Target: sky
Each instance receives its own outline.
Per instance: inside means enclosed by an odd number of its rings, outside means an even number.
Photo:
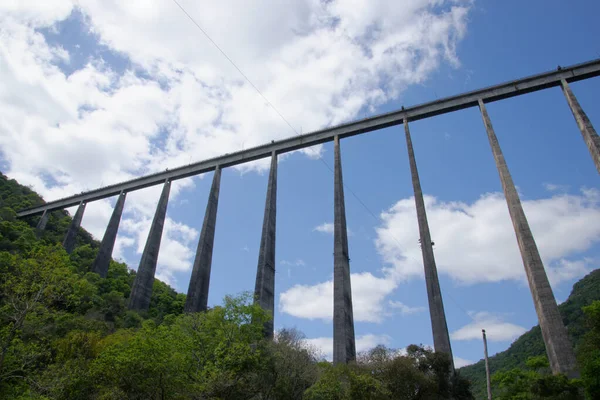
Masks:
[[[598,1],[371,0],[177,1],[246,76],[247,80],[172,0],[45,0],[7,0],[0,2],[0,171],[41,193],[48,201],[279,139],[468,91],[600,57]],[[490,354],[502,351],[537,322],[512,226],[479,111],[472,108],[410,124],[428,214],[455,362],[459,367],[482,359],[481,328],[487,329]],[[401,349],[412,343],[433,345],[410,174],[402,126],[397,126],[342,140],[341,146],[348,225],[357,352],[380,344]],[[600,265],[600,190],[597,172],[559,87],[487,105],[558,301],[566,300],[575,282]],[[304,332],[308,341],[332,357],[333,201],[333,147],[330,143],[280,156],[278,171],[275,328],[295,327]],[[253,291],[269,165],[267,159],[223,170],[208,305],[219,304],[225,295]],[[173,182],[156,276],[181,292],[186,292],[212,177],[212,173]],[[161,188],[153,187],[128,194],[113,257],[137,269]],[[88,203],[81,225],[101,240],[116,199]],[[600,124],[599,77],[570,85],[593,123]]]

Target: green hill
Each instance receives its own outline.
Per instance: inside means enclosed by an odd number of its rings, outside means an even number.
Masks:
[[[141,312],[128,310],[127,303],[135,273],[122,263],[111,261],[106,279],[90,271],[100,244],[84,229],[79,229],[75,249],[68,255],[61,243],[72,218],[64,210],[52,212],[44,232],[35,232],[39,217],[17,219],[16,211],[45,202],[35,192],[0,174],[0,399],[31,400],[68,400],[227,399],[268,400],[280,399],[313,400],[331,399],[348,400],[407,400],[438,399],[471,400],[469,381],[452,375],[449,356],[415,345],[408,346],[406,355],[401,355],[397,350],[378,347],[360,355],[357,364],[334,366],[323,360],[317,349],[307,345],[301,332],[291,329],[280,329],[273,341],[264,338],[264,324],[269,316],[253,299],[251,294],[226,297],[221,305],[200,313],[183,313],[184,296],[159,280],[155,280],[149,310]]]
[[[264,311],[253,304],[251,297],[226,298],[225,304],[204,313],[183,315],[184,296],[159,280],[155,280],[149,311],[140,313],[129,311],[126,306],[135,273],[122,263],[111,261],[107,279],[89,271],[100,244],[84,229],[79,229],[76,248],[69,256],[60,245],[72,218],[63,210],[52,212],[45,230],[40,233],[34,229],[40,217],[16,219],[17,210],[45,203],[43,199],[32,190],[0,174],[0,399],[181,399],[195,398],[300,399],[408,399],[439,398],[472,399],[466,378],[473,383],[473,392],[477,399],[486,399],[484,362],[461,368],[459,380],[452,380],[448,361],[443,356],[413,345],[407,356],[400,356],[395,350],[379,347],[359,356],[358,365],[333,369],[328,363],[321,363],[318,353],[304,345],[302,333],[292,330],[281,330],[274,342],[263,340]],[[600,298],[600,270],[596,270],[574,285],[569,297],[559,308],[574,345],[579,345],[588,328],[581,308]],[[524,367],[527,358],[545,354],[540,328],[536,326],[513,343],[507,350],[490,358],[491,373]],[[591,341],[595,352],[599,346]]]
[[[559,309],[573,344],[576,348],[586,331],[585,320],[581,307],[589,305],[596,300],[600,300],[600,268],[592,272],[575,284],[569,297],[565,302],[559,305]],[[492,374],[499,371],[525,367],[525,362],[528,358],[546,354],[539,324],[517,339],[508,349],[489,358],[490,370]],[[480,359],[478,363],[464,367],[459,370],[461,375],[469,379],[473,384],[473,393],[476,399],[486,399],[485,368],[484,361]]]

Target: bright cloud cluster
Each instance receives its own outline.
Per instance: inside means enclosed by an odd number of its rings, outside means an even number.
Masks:
[[[317,226],[312,230],[314,231],[324,233],[333,234],[334,232],[334,225],[335,224],[326,222],[322,224]]]
[[[333,316],[333,280],[311,286],[303,285],[296,285],[281,294],[279,305],[281,311],[300,318],[331,320]],[[368,272],[351,274],[351,280],[354,318],[356,321],[381,322],[384,312],[383,299],[395,289],[396,285],[393,281],[376,277]]]
[[[405,304],[399,301],[389,301],[389,305],[391,308],[399,310],[399,312],[403,315],[410,315],[420,313],[426,311],[426,307],[412,307]]]
[[[425,197],[428,218],[435,243],[436,262],[440,274],[446,274],[461,284],[515,280],[524,282],[525,274],[504,197],[499,192],[484,195],[472,203],[440,201],[430,196]],[[424,307],[411,307],[396,301],[385,300],[405,280],[423,277],[422,254],[417,240],[419,236],[413,197],[399,201],[381,215],[381,224],[376,230],[376,246],[386,265],[378,277],[371,273],[351,274],[351,278],[355,320],[365,322],[381,322],[383,318],[393,312],[408,315],[422,311]],[[584,275],[593,267],[594,260],[574,257],[600,240],[600,191],[585,189],[579,195],[557,194],[543,199],[523,201],[523,205],[542,256],[552,284]],[[333,310],[333,284],[331,280],[313,285],[297,285],[280,294],[280,310],[294,316],[311,319],[331,319]],[[491,340],[508,340],[523,332],[524,328],[494,319],[490,315],[476,314],[477,324],[471,324],[454,333],[454,339],[465,340],[482,326],[488,325]]]
[[[8,1],[0,3],[0,150],[7,165],[4,172],[41,193],[49,200],[295,134],[172,2],[159,0],[126,2],[91,0]],[[422,82],[444,61],[457,66],[455,46],[465,34],[470,0],[404,0],[402,4],[368,0],[294,0],[285,2],[228,0],[210,4],[179,0],[182,5],[298,131],[313,130],[353,118],[362,110],[370,110],[398,96],[407,85]],[[126,246],[141,251],[158,196],[155,188],[128,197],[116,251],[118,256]],[[159,277],[168,278],[175,271],[189,268],[193,250],[192,229],[174,221],[167,222],[158,266]],[[100,238],[110,214],[110,203],[106,201],[88,209],[82,224]],[[61,23],[80,25],[82,38],[72,37],[60,44],[50,43],[44,33],[59,31]],[[239,168],[265,170],[267,163],[255,162]],[[188,180],[172,190],[171,200],[192,180]],[[69,43],[80,40],[94,43],[87,46]],[[84,64],[76,64],[83,51]]]
[[[435,246],[436,263],[439,271],[464,284],[524,279],[524,270],[504,197],[501,193],[491,193],[483,196],[471,204],[460,202],[441,202],[430,196],[425,197],[428,218]],[[600,192],[593,190],[583,190],[580,195],[558,194],[543,199],[523,201],[523,206],[552,283],[582,275],[589,267],[589,260],[571,260],[567,258],[589,248],[600,239]],[[384,271],[398,280],[423,276],[421,252],[416,239],[419,238],[414,199],[410,198],[398,202],[382,215],[382,226],[377,229],[376,245],[384,261],[391,266]]]
[[[472,312],[468,314],[473,318],[472,322],[451,333],[451,339],[460,341],[471,340],[482,340],[482,330],[485,329],[488,340],[493,341],[511,341],[517,338],[527,331],[525,328],[505,321],[502,316],[493,314],[488,312],[480,312],[474,313]]]

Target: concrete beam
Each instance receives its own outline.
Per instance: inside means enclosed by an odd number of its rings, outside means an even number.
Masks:
[[[36,226],[36,235],[39,237],[45,229],[46,226],[49,218],[50,212],[46,210],[45,210],[40,218],[37,225]]]
[[[337,136],[343,138],[401,124],[405,118],[412,121],[426,118],[476,106],[479,98],[487,103],[561,85],[561,79],[570,82],[577,81],[600,75],[600,59],[588,62],[520,79],[462,94],[372,117],[324,129],[236,152],[166,171],[138,178],[125,182],[97,189],[17,212],[19,217],[40,214],[45,210],[63,209],[78,204],[82,201],[87,202],[114,196],[122,191],[129,192],[156,185],[168,180],[174,180],[196,175],[214,170],[217,165],[223,168],[259,159],[268,157],[274,152],[280,154],[331,141]]]
[[[600,137],[595,130],[591,122],[583,110],[574,94],[571,90],[566,80],[562,79],[561,82],[561,87],[578,126],[598,171],[600,174]]]
[[[333,364],[345,364],[355,361],[356,357],[354,324],[353,323],[353,310],[350,273],[346,218],[340,148],[339,138],[337,135],[334,140],[334,261],[334,291],[333,332]]]
[[[575,355],[562,319],[540,255],[522,207],[521,202],[497,139],[490,119],[483,101],[479,99],[479,105],[488,138],[499,174],[526,273],[551,368],[555,374],[562,373],[570,377],[578,377]]]
[[[106,278],[108,272],[110,260],[111,258],[124,206],[126,195],[126,193],[121,193],[118,198],[115,207],[102,240],[98,254],[92,266],[92,271],[99,274],[102,278]]]
[[[208,299],[213,249],[220,186],[221,170],[217,165],[214,175],[205,213],[205,215],[194,262],[184,309],[185,312],[197,312],[206,311]]]
[[[450,358],[452,371],[454,371],[454,363],[442,297],[433,250],[433,244],[430,233],[423,196],[414,153],[408,122],[405,120],[404,124],[412,181],[414,192],[423,262],[433,337],[435,351],[448,354]]]
[[[85,209],[86,203],[81,202],[78,207],[76,212],[70,224],[64,239],[63,242],[63,246],[69,255],[74,249],[76,244],[76,237],[79,230]]]
[[[165,181],[163,188],[152,223],[145,246],[131,291],[128,306],[129,309],[143,311],[148,310],[151,298],[158,256],[160,247],[163,228],[167,209],[171,183],[170,181]]]
[[[277,154],[273,152],[272,157],[266,197],[264,215],[257,270],[254,295],[256,303],[260,305],[270,316],[272,320],[265,322],[265,336],[268,338],[273,338],[274,320],[275,266],[276,221],[277,178]]]

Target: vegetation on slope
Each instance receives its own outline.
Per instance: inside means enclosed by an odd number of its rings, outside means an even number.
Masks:
[[[71,219],[64,211],[52,212],[45,231],[38,237],[34,228],[39,218],[17,220],[16,210],[44,203],[33,191],[0,174],[0,399],[9,399],[380,399],[470,399],[469,383],[463,379],[451,376],[449,358],[418,346],[409,346],[407,355],[380,346],[361,356],[359,362],[350,366],[332,366],[304,341],[302,334],[294,330],[280,330],[273,341],[263,340],[263,323],[267,317],[248,295],[226,298],[223,304],[204,313],[182,314],[185,295],[179,294],[162,282],[155,280],[150,308],[146,313],[128,311],[126,305],[135,273],[124,264],[111,261],[107,279],[89,271],[98,250],[98,243],[82,228],[78,234],[77,247],[69,256],[60,245]]]
[[[575,284],[569,297],[565,302],[559,305],[559,309],[562,316],[572,342],[577,350],[585,334],[590,329],[582,308],[591,305],[595,300],[600,300],[600,269],[592,272]],[[490,370],[492,374],[502,371],[507,371],[515,368],[527,369],[527,360],[534,357],[546,355],[539,324],[517,339],[508,349],[489,358]],[[485,366],[483,360],[477,363],[460,369],[461,374],[472,381],[474,394],[477,399],[486,399]]]

